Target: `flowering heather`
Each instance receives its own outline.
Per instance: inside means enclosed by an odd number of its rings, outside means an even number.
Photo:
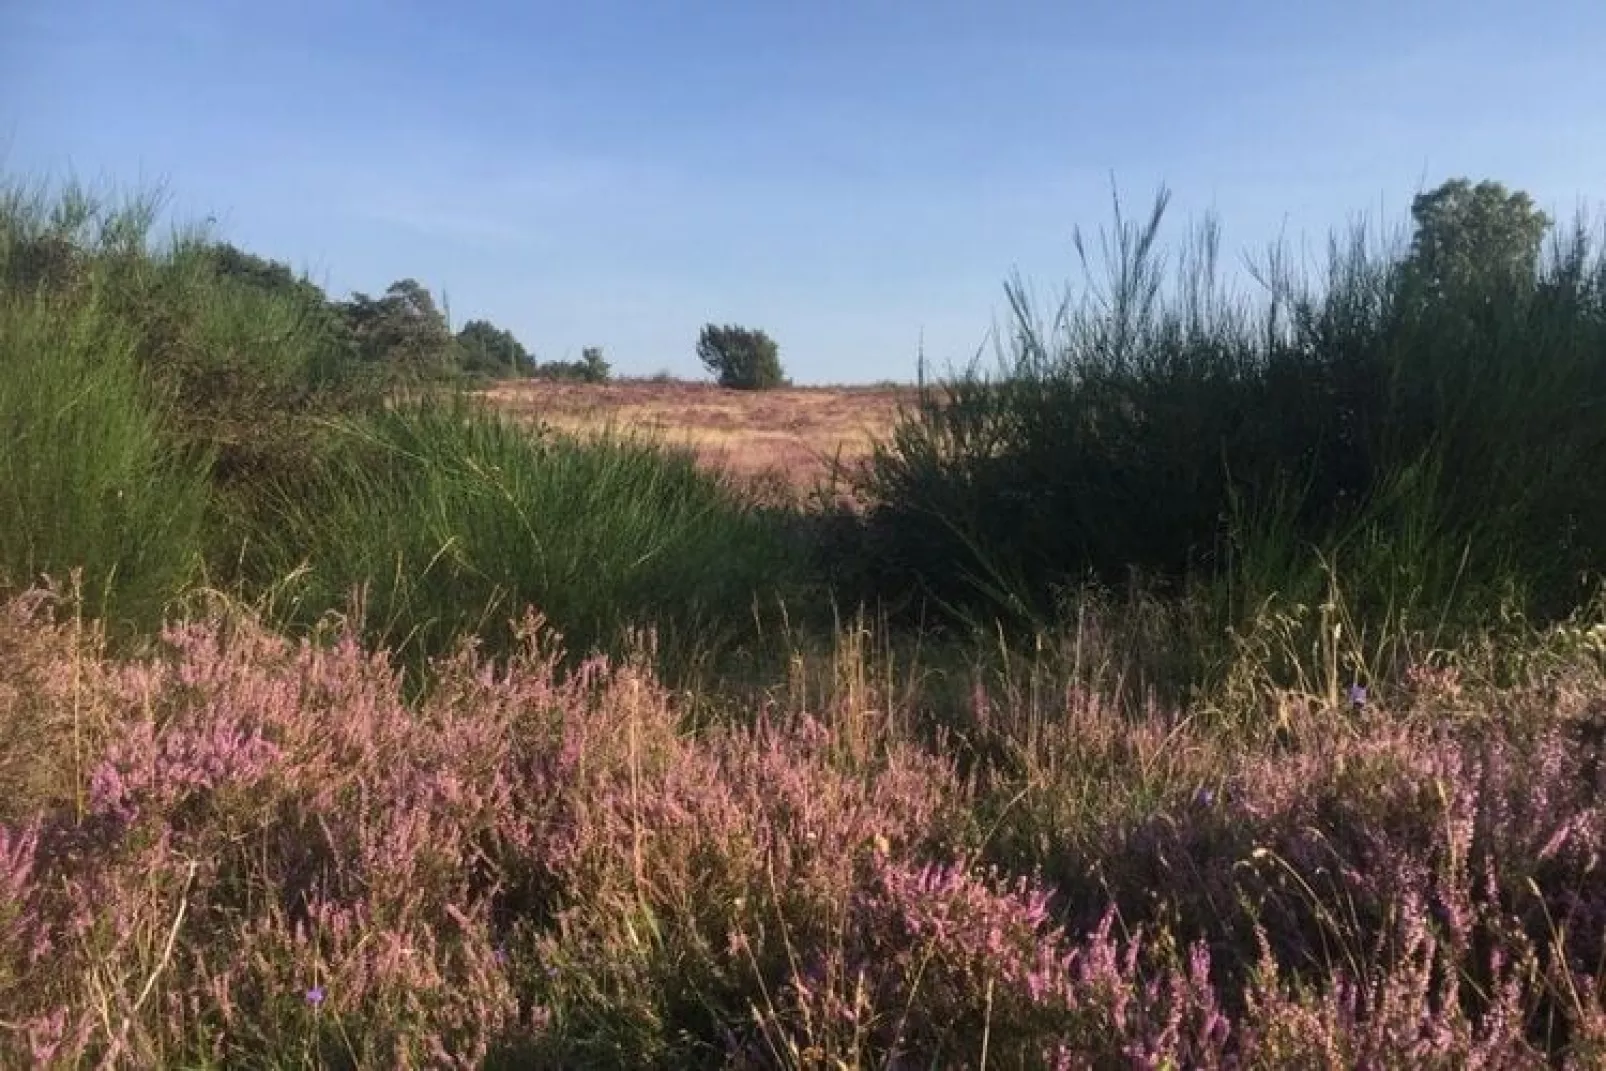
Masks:
[[[1279,740],[1242,739],[1159,710],[1124,715],[1081,680],[1014,690],[977,677],[939,721],[970,745],[965,763],[915,730],[914,710],[940,694],[909,685],[903,711],[840,664],[828,695],[782,684],[743,723],[695,727],[642,660],[566,662],[539,617],[523,621],[521,647],[502,664],[464,650],[437,665],[425,696],[407,702],[392,664],[345,632],[293,643],[247,620],[206,617],[172,625],[148,653],[116,660],[49,620],[33,595],[0,611],[0,708],[9,809],[0,817],[0,1065],[192,1066],[1277,1067],[1589,1067],[1606,1060],[1606,882],[1597,871],[1606,827],[1599,748],[1578,726],[1606,689],[1593,662],[1560,660],[1504,689],[1422,673],[1300,722]]]

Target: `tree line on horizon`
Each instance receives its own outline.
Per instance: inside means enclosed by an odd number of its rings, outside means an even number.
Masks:
[[[322,317],[328,329],[350,355],[374,366],[387,367],[407,379],[437,379],[463,375],[493,379],[536,378],[606,382],[612,373],[600,347],[586,347],[578,361],[539,361],[512,332],[485,319],[471,319],[454,333],[448,316],[428,289],[412,277],[396,280],[377,298],[359,290],[343,301],[332,301],[315,282],[293,273],[288,265],[249,253],[225,241],[213,245],[217,271],[300,299],[311,314]]]
[[[585,346],[579,360],[538,360],[513,332],[482,318],[471,319],[453,333],[447,311],[440,308],[430,290],[412,277],[396,280],[378,298],[357,290],[345,301],[334,301],[312,280],[295,274],[288,265],[248,252],[221,240],[212,246],[217,272],[295,298],[321,319],[348,354],[374,367],[385,367],[407,380],[427,380],[463,376],[492,379],[528,378],[593,383],[608,383],[613,373],[601,347]],[[776,343],[766,332],[741,326],[706,324],[695,345],[698,357],[721,386],[734,389],[768,389],[788,384]]]

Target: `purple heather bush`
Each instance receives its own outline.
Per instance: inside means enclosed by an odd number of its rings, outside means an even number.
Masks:
[[[412,700],[384,652],[366,652],[349,629],[291,642],[241,615],[206,614],[168,628],[154,649],[114,656],[33,593],[0,613],[0,1065],[79,1066],[1388,1067],[1599,1066],[1606,1058],[1606,885],[1598,862],[1606,832],[1599,747],[1585,725],[1606,687],[1586,660],[1493,690],[1435,669],[1293,724],[1283,739],[1237,737],[1160,710],[1120,711],[1083,680],[1014,692],[977,679],[949,730],[981,743],[963,764],[854,672],[822,696],[782,684],[741,724],[695,724],[642,658],[565,665],[556,637],[531,615],[515,654],[495,663],[464,646]],[[900,701],[917,706],[935,695],[911,686]]]

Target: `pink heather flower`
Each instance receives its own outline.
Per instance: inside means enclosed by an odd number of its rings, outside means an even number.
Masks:
[[[47,1015],[37,1018],[26,1027],[30,1053],[35,1066],[43,1067],[53,1063],[66,1038],[67,1014],[66,1008],[58,1008]]]

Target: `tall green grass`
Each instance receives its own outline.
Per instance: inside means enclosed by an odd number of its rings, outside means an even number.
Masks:
[[[357,591],[369,636],[392,645],[412,661],[447,650],[463,635],[479,635],[493,651],[513,641],[512,623],[531,605],[565,636],[571,650],[618,649],[630,628],[655,630],[663,657],[680,662],[742,639],[754,625],[756,609],[783,597],[796,578],[786,534],[771,518],[689,457],[616,436],[584,442],[520,428],[465,401],[435,398],[337,424],[334,444],[311,469],[261,495],[243,542],[244,579],[258,591],[271,591],[287,618],[305,624],[346,606]]]
[[[1197,229],[1171,263],[1160,239],[1167,199],[1163,192],[1146,220],[1117,219],[1102,245],[1108,275],[1097,280],[1081,233],[1076,240],[1089,285],[1046,308],[1019,278],[1007,285],[1012,318],[996,375],[975,365],[927,389],[874,458],[862,487],[875,502],[866,531],[868,592],[947,610],[951,618],[1046,625],[1083,584],[1140,588],[1206,600],[1215,632],[1253,620],[1272,601],[1317,605],[1336,571],[1361,620],[1445,624],[1474,619],[1511,600],[1546,615],[1565,614],[1585,593],[1579,581],[1606,553],[1606,423],[1606,261],[1583,223],[1556,238],[1533,283],[1458,295],[1425,308],[1402,285],[1400,247],[1359,227],[1330,241],[1321,279],[1308,283],[1279,249],[1266,261],[1260,301],[1233,294],[1221,283],[1219,231],[1212,220]]]
[[[133,237],[149,216],[140,201],[102,211],[74,194],[55,204],[15,186],[0,193],[0,425],[0,586],[17,590],[48,574],[63,583],[76,572],[86,606],[119,626],[151,627],[197,566],[209,500],[209,455],[203,448],[183,449],[166,433],[164,413],[172,400],[145,374],[139,356],[142,336],[108,294],[105,263],[138,254]]]
[[[0,239],[6,261],[0,277],[8,293],[42,295],[71,308],[90,308],[107,323],[115,323],[144,375],[165,397],[164,421],[174,441],[203,446],[216,454],[219,481],[251,478],[265,466],[298,464],[307,443],[305,416],[377,405],[384,387],[382,371],[357,360],[337,314],[319,287],[284,268],[242,252],[201,227],[176,226],[162,239],[155,234],[165,201],[159,191],[122,196],[99,193],[72,181],[53,188],[13,181],[0,185]]]
[[[309,624],[360,594],[369,634],[416,661],[476,634],[494,649],[512,639],[511,624],[531,603],[580,650],[615,646],[631,628],[655,629],[666,656],[687,663],[751,632],[756,602],[771,605],[794,585],[794,531],[685,457],[612,435],[594,444],[532,436],[430,389],[404,401],[387,369],[359,359],[341,317],[318,288],[199,230],[177,230],[164,242],[150,238],[162,207],[158,195],[112,201],[71,182],[53,191],[12,183],[0,189],[0,357],[0,422],[8,438],[0,460],[0,576],[12,588],[81,570],[89,610],[128,616],[148,629],[198,578],[259,603],[277,599],[286,623]]]

